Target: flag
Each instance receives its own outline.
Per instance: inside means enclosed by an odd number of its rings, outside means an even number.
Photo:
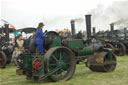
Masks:
[[[10,28],[14,29],[16,28],[12,25],[10,25]]]

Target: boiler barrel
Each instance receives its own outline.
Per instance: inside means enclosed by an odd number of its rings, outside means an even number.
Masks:
[[[91,46],[87,46],[89,47],[84,47],[81,51],[81,55],[84,56],[92,55],[93,53],[93,47]]]

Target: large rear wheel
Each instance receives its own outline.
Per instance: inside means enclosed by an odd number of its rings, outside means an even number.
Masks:
[[[118,56],[124,56],[126,53],[126,48],[124,44],[122,43],[118,43],[117,45],[118,51],[114,53]]]
[[[49,49],[47,53],[45,55],[46,65],[45,63],[46,67],[46,72],[50,72],[54,70],[55,68],[59,68],[58,70],[53,73],[53,74],[49,76],[49,79],[53,81],[65,81],[71,79],[71,78],[73,75],[75,71],[76,66],[76,62],[75,57],[71,50],[65,47],[56,47]]]
[[[112,49],[113,54],[114,52],[114,46],[112,44],[108,43],[106,43],[104,47],[104,48],[108,48]]]

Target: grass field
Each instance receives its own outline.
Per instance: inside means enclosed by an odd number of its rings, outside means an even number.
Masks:
[[[5,69],[1,69],[0,72],[0,85],[128,85],[128,56],[124,56],[120,57],[117,57],[118,63],[116,70],[114,72],[106,73],[93,72],[91,71],[87,68],[86,69],[84,64],[77,65],[76,71],[72,79],[68,81],[58,82],[48,82],[44,81],[39,83],[28,80],[26,80],[25,76],[20,76],[16,75],[16,71],[15,73],[16,68],[15,66],[11,64],[6,67]]]

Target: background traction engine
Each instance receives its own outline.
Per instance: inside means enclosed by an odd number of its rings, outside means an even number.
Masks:
[[[4,26],[0,27],[0,69],[3,68],[5,68],[7,64],[9,64],[11,62],[11,58],[14,48],[14,47],[13,43],[10,43],[10,39],[9,34],[15,32],[15,29],[9,28],[9,24],[5,23]]]
[[[116,61],[116,57],[112,54],[112,50],[108,48],[105,48],[101,45],[94,44],[90,46],[85,46],[85,44],[83,40],[81,39],[64,39],[62,40],[60,36],[55,32],[51,31],[46,34],[47,36],[44,43],[45,49],[46,51],[44,55],[36,55],[36,52],[25,53],[21,54],[17,60],[19,65],[19,68],[16,70],[17,74],[22,75],[24,75],[23,74],[27,76],[27,79],[36,80],[40,81],[47,78],[48,79],[52,81],[65,81],[71,79],[75,71],[76,67],[76,63],[80,62],[86,59],[87,59],[86,65],[91,71],[102,72],[110,72],[114,71],[117,63]],[[34,50],[36,49],[35,47]],[[33,44],[32,46],[34,46]]]

